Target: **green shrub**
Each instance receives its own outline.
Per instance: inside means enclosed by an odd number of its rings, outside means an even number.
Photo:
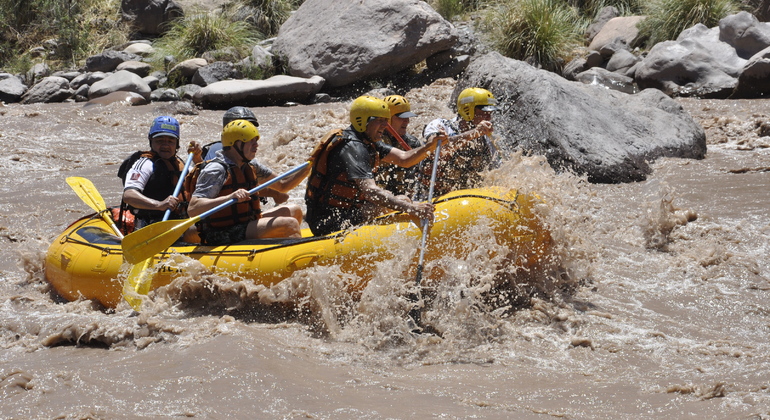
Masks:
[[[733,0],[652,0],[645,8],[645,13],[648,17],[639,24],[640,35],[647,39],[646,45],[650,46],[663,41],[676,39],[682,31],[699,23],[712,27],[716,26],[722,18],[740,11],[739,4]]]
[[[125,28],[121,26],[119,19],[120,0],[0,0],[0,37],[3,41],[0,50],[0,67],[15,66],[30,58],[22,58],[31,48],[42,45],[44,41],[53,40],[52,45],[56,46],[54,54],[45,58],[51,67],[75,65],[94,53],[126,40]]]
[[[303,1],[293,0],[239,0],[227,5],[225,10],[233,15],[234,20],[243,20],[254,26],[259,32],[268,36],[272,36],[276,35],[280,27],[289,17],[292,11],[299,7]]]
[[[452,20],[457,16],[476,11],[482,8],[486,2],[482,0],[432,0],[428,2],[439,14],[447,20]]]
[[[569,5],[578,9],[581,15],[589,19],[594,19],[603,8],[610,6],[616,7],[622,16],[633,15],[641,13],[642,9],[642,0],[566,0]]]
[[[260,34],[248,23],[241,21],[233,21],[228,13],[198,11],[171,22],[170,28],[154,45],[156,52],[151,61],[160,62],[167,56],[172,56],[178,61],[199,57],[205,52],[227,48],[233,48],[242,56],[246,56],[250,50],[260,39]]]
[[[550,71],[559,72],[572,51],[583,43],[582,34],[587,23],[578,16],[577,11],[562,1],[556,0],[514,0],[496,3],[489,8],[485,16],[485,25],[495,48],[503,55],[532,63]]]

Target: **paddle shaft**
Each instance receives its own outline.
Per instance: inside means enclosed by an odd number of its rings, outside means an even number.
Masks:
[[[416,285],[419,286],[421,282],[424,262],[424,258],[428,234],[428,219],[422,219],[422,230],[421,247],[418,261],[417,272],[415,280]],[[439,139],[436,146],[428,194],[427,201],[431,202],[433,198],[436,177],[441,145],[441,140]]]
[[[184,179],[188,171],[194,155],[193,152],[189,153],[187,158],[183,169],[179,177],[179,179],[174,189],[173,196],[176,197],[180,194],[182,187],[184,183]],[[165,212],[162,220],[165,221],[169,218],[171,213],[171,209],[167,209]]]
[[[411,148],[404,140],[395,130],[389,123],[386,126],[386,130],[392,135],[405,151],[407,151],[411,150]]]
[[[415,280],[415,284],[417,291],[411,296],[411,300],[415,303],[409,312],[409,315],[415,324],[417,331],[421,330],[421,310],[416,304],[421,298],[420,287],[424,266],[424,258],[427,246],[428,230],[429,232],[428,220],[422,219],[422,235],[416,275]],[[431,176],[427,201],[432,202],[440,153],[441,141],[439,138],[435,152]]]
[[[266,182],[255,187],[248,191],[248,195],[252,195],[259,191],[268,187],[279,181],[304,169],[311,164],[310,162],[306,162],[285,172]],[[200,219],[207,217],[237,202],[237,198],[233,198],[197,216]]]

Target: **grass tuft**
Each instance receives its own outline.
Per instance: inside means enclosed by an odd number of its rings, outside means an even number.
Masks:
[[[580,18],[575,9],[558,0],[515,0],[498,2],[486,10],[486,22],[494,47],[503,55],[527,62],[550,71],[560,72],[571,53],[583,42],[582,35],[586,26],[586,21]]]
[[[682,31],[700,23],[710,27],[715,27],[722,18],[740,11],[740,6],[735,0],[652,0],[645,8],[645,13],[648,17],[639,24],[640,35],[644,36],[647,40],[646,45],[650,46],[663,41],[676,39]]]

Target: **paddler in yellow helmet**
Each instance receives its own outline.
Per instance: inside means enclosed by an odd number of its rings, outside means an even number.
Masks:
[[[260,135],[253,123],[245,120],[235,120],[224,126],[221,137],[222,149],[216,153],[215,158],[198,167],[190,176],[194,186],[188,210],[189,215],[194,217],[233,199],[238,202],[215,213],[199,222],[199,232],[202,242],[208,245],[221,245],[239,242],[247,239],[270,238],[299,238],[302,215],[286,206],[280,206],[263,212],[257,195],[251,195],[247,192],[257,186],[259,177],[254,166],[250,163],[256,156]]]
[[[429,143],[435,137],[441,135],[450,136],[448,144],[442,146],[434,190],[435,195],[442,195],[455,190],[477,187],[481,177],[480,173],[489,168],[497,159],[495,148],[490,138],[493,128],[491,120],[493,111],[498,110],[497,101],[490,91],[482,88],[475,87],[464,89],[457,97],[457,115],[453,120],[437,119],[427,124],[422,135]],[[423,167],[421,179],[421,195],[426,195],[430,176],[429,168]]]
[[[384,144],[381,140],[391,115],[389,106],[384,100],[366,95],[354,99],[350,109],[350,126],[344,130],[331,130],[315,149],[312,169],[308,182],[305,198],[307,209],[307,221],[314,235],[323,235],[365,223],[387,210],[398,210],[422,219],[433,220],[434,205],[430,203],[415,202],[404,196],[397,196],[377,185],[374,178],[381,161],[404,167],[411,167],[425,158],[430,150],[435,149],[438,140],[435,136],[428,144],[406,151]]]

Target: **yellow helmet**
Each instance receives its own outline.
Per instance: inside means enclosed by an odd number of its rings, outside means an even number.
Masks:
[[[244,120],[235,120],[224,126],[221,136],[221,142],[223,147],[228,147],[234,145],[236,141],[248,142],[255,138],[259,139],[260,135],[257,128],[251,122]]]
[[[365,131],[370,118],[374,117],[385,118],[389,119],[391,115],[388,105],[384,100],[371,96],[365,95],[359,97],[353,101],[350,111],[350,121],[352,125],[357,132],[363,132]]]
[[[391,95],[384,98],[384,101],[388,104],[390,112],[390,117],[397,116],[400,118],[407,118],[416,117],[417,115],[411,112],[411,108],[410,104],[408,100],[402,96],[398,95]]]
[[[483,111],[493,111],[499,109],[494,105],[497,105],[497,101],[489,90],[478,88],[467,88],[462,91],[458,97],[457,102],[457,106],[458,114],[466,121],[470,121],[474,119],[475,113],[475,108],[478,106],[484,106]]]

